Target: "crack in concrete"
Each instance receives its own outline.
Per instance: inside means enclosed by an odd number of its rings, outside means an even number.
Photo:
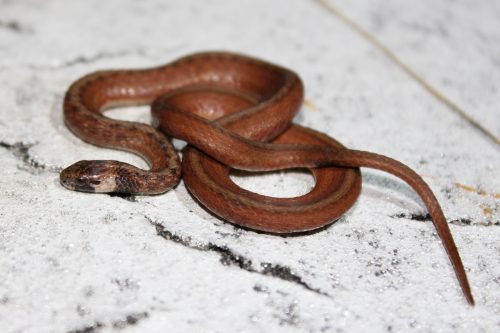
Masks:
[[[458,219],[448,221],[449,225],[450,224],[461,226],[487,226],[485,227],[494,226],[500,226],[500,221],[496,221],[494,222],[490,221],[487,223],[473,223],[473,220],[469,218],[460,218]],[[399,213],[401,214],[392,215],[389,217],[398,219],[402,218],[416,221],[433,222],[429,213],[423,214],[417,214],[413,213],[411,214],[403,213]]]
[[[66,333],[93,333],[98,331],[98,330],[104,326],[103,324],[99,322],[95,322],[94,324],[77,329],[71,330]]]
[[[22,34],[25,33],[32,33],[32,30],[25,27],[17,21],[12,20],[10,21],[4,21],[0,20],[0,28],[10,31],[14,33]]]
[[[104,52],[106,51],[99,52],[93,55],[85,56],[77,56],[76,58],[64,61],[62,63],[51,65],[44,65],[26,64],[26,66],[32,69],[37,70],[54,70],[66,68],[82,64],[90,64],[105,59],[113,59],[125,56],[131,55],[144,56],[148,56],[145,52],[141,50],[121,50],[123,51],[111,52]]]
[[[92,55],[87,55],[77,56],[76,58],[64,61],[59,64],[49,66],[45,65],[26,65],[33,69],[41,69],[50,70],[67,68],[78,65],[92,64],[101,60],[108,59],[113,59],[127,56],[152,57],[147,51],[140,49],[132,49],[130,50],[124,50],[112,52],[105,51],[101,51]],[[175,46],[171,49],[177,49],[179,46]]]
[[[31,155],[29,150],[38,143],[32,143],[16,142],[11,144],[6,142],[0,141],[0,147],[4,148],[11,152],[14,156],[24,164],[24,168],[19,168],[33,174],[37,174],[41,172],[48,172],[59,173],[63,168],[42,163],[38,161]]]
[[[285,281],[291,282],[317,294],[329,297],[332,297],[325,292],[317,288],[313,288],[308,284],[298,275],[292,272],[291,268],[277,264],[266,262],[261,263],[259,267],[255,268],[252,260],[236,253],[226,246],[217,245],[211,242],[207,243],[194,243],[190,237],[183,237],[168,230],[161,224],[154,221],[150,216],[143,215],[156,229],[157,235],[165,239],[192,249],[200,251],[213,252],[217,253],[220,257],[220,263],[226,266],[234,266],[248,272],[276,278]]]
[[[148,50],[143,48],[128,49],[124,49],[111,52],[105,50],[89,55],[81,55],[69,60],[61,59],[61,62],[50,65],[25,64],[26,67],[36,70],[54,70],[68,68],[73,66],[91,64],[106,59],[114,59],[127,56],[135,56],[157,60],[155,55],[158,54],[162,55],[177,51],[185,47],[185,42],[179,42],[179,43],[159,49]]]
[[[313,288],[303,281],[301,277],[293,273],[289,267],[277,264],[267,263],[261,263],[262,270],[259,272],[260,274],[270,276],[295,283],[300,285],[306,289],[322,295],[330,297],[328,294],[316,288]]]
[[[148,312],[141,312],[139,313],[133,313],[126,316],[125,318],[117,320],[111,322],[109,326],[110,326],[116,329],[122,329],[131,326],[135,325],[141,320],[150,316]],[[107,326],[101,322],[97,321],[93,324],[76,329],[68,331],[67,333],[94,333]]]
[[[111,59],[129,55],[136,55],[143,56],[146,54],[140,50],[122,50],[124,51],[112,52],[104,52],[106,51],[99,52],[91,56],[79,56],[74,59],[66,61],[56,68],[65,68],[73,66],[80,64],[87,64],[99,61],[100,60],[108,58]]]
[[[127,315],[125,318],[117,321],[112,322],[112,327],[115,328],[121,329],[126,327],[135,325],[141,320],[149,317],[149,313],[147,312],[143,312],[141,313],[135,313]]]

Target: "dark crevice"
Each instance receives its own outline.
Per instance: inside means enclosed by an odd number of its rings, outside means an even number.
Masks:
[[[4,142],[0,142],[0,147],[4,148],[11,152],[17,158],[22,162],[24,167],[22,169],[29,172],[34,174],[42,172],[50,172],[59,173],[63,168],[45,164],[38,161],[33,157],[31,156],[29,150],[36,144],[32,144],[21,142],[16,142],[11,144]]]
[[[132,54],[137,54],[141,55],[144,54],[140,51],[130,52],[132,51],[120,51],[115,53],[107,52],[100,52],[94,55],[90,56],[80,56],[74,59],[64,62],[60,67],[69,67],[80,64],[87,64],[95,62],[103,59],[110,58],[115,58]]]
[[[450,224],[452,224],[460,226],[481,226],[485,227],[492,226],[500,226],[500,220],[493,221],[489,221],[485,223],[473,223],[473,220],[469,218],[461,218],[449,221]]]
[[[249,272],[253,272],[260,273],[254,269],[252,265],[253,265],[251,260],[240,255],[238,255],[231,251],[228,247],[224,246],[220,246],[209,242],[206,246],[206,250],[215,252],[219,254],[221,258],[220,257],[220,261],[223,265],[230,266],[236,266],[240,268]]]
[[[390,217],[395,218],[402,218],[417,221],[426,221],[431,222],[432,220],[430,214],[411,214],[402,213],[398,214],[390,216]]]
[[[28,65],[28,67],[38,70],[49,70],[66,68],[78,65],[85,64],[90,64],[105,59],[112,59],[122,57],[129,55],[134,55],[143,56],[146,54],[141,50],[122,50],[124,51],[110,52],[100,52],[93,55],[87,56],[79,56],[73,59],[68,60],[61,63],[53,66],[41,65]]]
[[[68,331],[67,333],[94,333],[104,326],[102,323],[98,322],[97,322],[92,325],[88,326],[85,326],[81,328]]]
[[[471,219],[467,218],[460,218],[458,219],[449,221],[450,224],[465,226],[467,226],[471,225],[473,221]]]
[[[330,296],[317,288],[313,288],[303,281],[301,277],[291,272],[290,267],[282,266],[277,264],[265,263],[261,263],[262,270],[260,272],[261,274],[271,276],[298,284],[309,290],[314,292],[326,296]]]
[[[292,272],[292,270],[288,267],[277,264],[269,263],[261,263],[259,267],[255,267],[252,260],[236,253],[226,246],[221,246],[210,242],[205,244],[192,241],[191,237],[183,237],[168,230],[161,224],[155,221],[148,216],[144,215],[144,216],[155,228],[158,235],[165,239],[195,250],[217,253],[220,257],[220,263],[226,266],[231,266],[236,267],[248,272],[262,275],[269,276],[296,284],[308,290],[321,295],[330,297],[331,296],[317,288],[314,288],[309,285],[298,275]]]
[[[490,221],[486,223],[473,223],[473,220],[469,218],[461,218],[457,219],[448,221],[449,225],[450,224],[461,226],[500,226],[500,221]],[[411,220],[415,221],[419,221],[432,222],[431,216],[427,213],[428,214],[412,214],[400,213],[389,217],[394,218],[402,218]]]
[[[133,313],[126,316],[125,318],[113,321],[108,325],[116,329],[122,329],[131,326],[135,325],[141,320],[150,316],[148,312],[141,312],[139,313]],[[107,325],[100,322],[95,322],[94,324],[80,328],[68,331],[67,333],[95,333],[99,331]]]
[[[29,29],[25,27],[18,22],[13,20],[9,21],[1,21],[0,19],[0,28],[3,29],[16,33],[22,34],[25,33],[30,33],[33,32]]]
[[[114,59],[129,56],[134,56],[146,58],[155,59],[154,52],[139,48],[133,49],[125,49],[113,51],[108,51],[104,50],[93,54],[77,56],[71,59],[61,59],[58,63],[53,65],[35,64],[25,64],[26,67],[36,70],[55,70],[69,68],[73,66],[90,64],[107,59]],[[168,52],[180,49],[184,47],[183,43],[176,45],[172,45],[166,48],[161,48],[161,53],[163,54],[168,51]]]
[[[142,319],[149,317],[149,314],[146,312],[143,312],[139,313],[135,313],[127,315],[124,319],[112,322],[111,327],[121,329],[126,327],[135,325]]]

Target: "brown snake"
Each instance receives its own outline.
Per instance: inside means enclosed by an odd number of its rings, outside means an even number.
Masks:
[[[292,233],[315,229],[335,221],[353,205],[360,193],[361,183],[360,166],[386,171],[404,180],[418,193],[427,208],[452,264],[463,292],[470,305],[474,302],[464,268],[441,208],[432,191],[419,175],[402,163],[387,157],[372,153],[348,149],[334,139],[311,129],[292,124],[292,119],[301,106],[303,99],[303,85],[298,75],[287,69],[242,55],[220,52],[193,54],[161,67],[142,70],[115,70],[94,72],[76,81],[67,91],[64,102],[64,117],[66,125],[79,137],[92,144],[130,151],[141,156],[149,162],[150,171],[117,161],[80,161],[63,170],[60,176],[61,183],[69,189],[90,192],[115,192],[139,194],[158,194],[169,190],[180,181],[181,165],[169,137],[179,138],[190,143],[183,151],[182,172],[184,181],[190,192],[206,207],[229,222],[256,230],[277,233]],[[275,198],[257,194],[240,188],[229,178],[230,168],[255,171],[279,170],[293,168],[309,168],[317,183],[309,193],[295,198]],[[161,131],[144,124],[110,119],[102,114],[111,107],[151,103],[154,123]]]

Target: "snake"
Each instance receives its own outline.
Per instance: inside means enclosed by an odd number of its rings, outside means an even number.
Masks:
[[[75,135],[93,145],[128,151],[140,156],[149,164],[148,170],[123,162],[111,160],[82,160],[67,167],[60,174],[60,183],[68,189],[86,192],[149,195],[161,194],[174,188],[182,178],[191,195],[204,206],[225,221],[241,227],[273,234],[293,234],[319,229],[337,220],[353,206],[361,192],[361,167],[382,170],[398,177],[415,190],[426,207],[455,272],[459,284],[468,303],[473,305],[474,301],[465,270],[445,217],[437,199],[422,177],[403,163],[379,154],[347,148],[336,140],[316,130],[293,123],[293,119],[302,106],[304,98],[304,85],[298,74],[291,70],[253,57],[235,53],[214,51],[197,53],[185,56],[162,66],[144,69],[125,69],[103,70],[88,74],[75,81],[67,90],[63,103],[64,123]],[[292,198],[271,197],[246,190],[234,183],[230,176],[233,169],[255,172],[271,171],[296,168],[305,169],[313,175],[316,184],[308,193]],[[153,125],[113,119],[103,114],[109,109],[130,105],[151,105]],[[175,138],[189,143],[182,151],[182,163],[170,139]]]

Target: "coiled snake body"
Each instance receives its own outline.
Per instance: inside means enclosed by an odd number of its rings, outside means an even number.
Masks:
[[[78,80],[67,91],[64,102],[64,118],[67,125],[77,136],[92,144],[130,151],[148,160],[150,171],[117,161],[80,161],[63,170],[60,176],[61,184],[70,189],[89,192],[114,192],[144,194],[158,194],[169,190],[178,183],[182,172],[185,183],[191,193],[210,210],[230,222],[253,229],[275,233],[292,233],[315,229],[335,221],[353,205],[359,194],[361,186],[359,167],[375,168],[394,174],[406,182],[419,194],[426,206],[451,261],[464,294],[470,305],[474,302],[463,266],[443,213],[433,193],[419,175],[402,163],[378,154],[348,149],[335,140],[314,130],[290,123],[303,102],[303,86],[299,77],[290,70],[249,57],[223,52],[211,52],[191,55],[161,67],[143,70],[116,70],[95,72]],[[256,194],[238,187],[229,177],[230,168],[254,171],[277,170],[291,168],[309,168],[317,183],[309,193],[295,198],[275,198]],[[151,104],[155,128],[148,125],[111,119],[102,114],[105,109],[132,104]],[[189,143],[183,152],[182,166],[168,137],[178,138]]]

